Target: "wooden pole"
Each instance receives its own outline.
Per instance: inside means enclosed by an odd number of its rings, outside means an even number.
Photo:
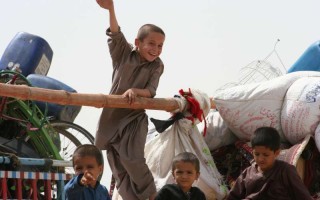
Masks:
[[[13,85],[0,83],[0,96],[5,96],[19,99],[24,100],[34,100],[46,102],[54,103],[62,105],[67,105],[90,106],[100,108],[104,107],[117,108],[145,109],[158,110],[162,110],[170,112],[179,109],[179,105],[174,98],[143,98],[141,97],[137,98],[133,104],[128,104],[127,99],[122,97],[121,95],[113,95],[95,94],[73,93],[62,90],[54,90],[34,87],[30,87],[25,85]],[[211,107],[215,108],[214,102],[212,98],[211,101]]]

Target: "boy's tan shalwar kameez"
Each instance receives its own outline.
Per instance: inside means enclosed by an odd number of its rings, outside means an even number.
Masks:
[[[136,110],[132,109],[112,108],[104,108],[101,114],[98,125],[96,134],[95,143],[100,149],[107,150],[107,156],[113,175],[116,180],[116,186],[121,196],[124,200],[144,200],[157,191],[154,182],[153,177],[146,163],[144,156],[144,148],[146,140],[146,136],[148,131],[148,117],[143,109]],[[122,95],[126,91],[131,88],[148,89],[153,96],[155,96],[160,77],[163,72],[164,67],[162,61],[158,58],[152,62],[145,62],[141,63],[139,53],[126,40],[122,32],[114,34],[108,28],[107,35],[109,36],[108,43],[113,65],[112,85],[110,94]]]

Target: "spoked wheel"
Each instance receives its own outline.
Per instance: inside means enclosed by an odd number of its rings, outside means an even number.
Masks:
[[[51,125],[59,135],[60,141],[60,154],[64,161],[65,160],[72,160],[72,158],[73,154],[77,147],[78,146],[84,144],[93,144],[94,142],[94,137],[86,130],[80,126],[76,124],[70,122],[64,121],[55,120],[50,122]],[[71,167],[66,167],[64,172],[68,173],[73,174],[74,172],[73,168]]]

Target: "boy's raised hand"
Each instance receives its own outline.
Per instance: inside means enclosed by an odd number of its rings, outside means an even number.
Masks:
[[[99,5],[101,7],[105,9],[109,9],[108,10],[113,7],[113,0],[96,0],[96,1]]]

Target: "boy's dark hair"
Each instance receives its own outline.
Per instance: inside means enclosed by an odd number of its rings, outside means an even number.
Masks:
[[[173,160],[172,167],[172,172],[176,169],[176,165],[177,163],[182,161],[183,162],[188,162],[193,164],[194,165],[197,172],[200,172],[200,166],[199,159],[192,153],[188,152],[185,152],[181,153],[175,156]]]
[[[278,132],[275,128],[271,127],[261,127],[257,129],[256,129],[252,138],[251,141],[252,148],[256,146],[264,146],[269,148],[274,151],[279,150],[280,148],[280,136]]]
[[[141,41],[142,41],[147,37],[150,32],[156,32],[161,34],[165,36],[165,34],[163,30],[159,27],[153,24],[146,24],[142,26],[141,26],[138,32],[137,38]]]
[[[86,156],[95,157],[97,162],[99,166],[104,164],[103,156],[101,150],[98,149],[95,145],[91,144],[85,144],[78,146],[74,152],[72,160],[74,166],[74,158],[77,157],[84,157]]]

